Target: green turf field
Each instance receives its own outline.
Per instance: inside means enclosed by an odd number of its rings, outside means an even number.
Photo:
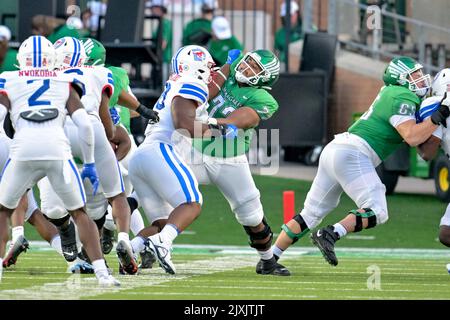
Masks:
[[[437,240],[440,219],[445,210],[446,205],[430,195],[397,194],[388,197],[388,205],[390,220],[384,225],[348,237],[340,241],[339,245],[349,247],[377,247],[410,248],[443,248]],[[244,245],[248,242],[244,229],[239,225],[229,207],[227,202],[214,186],[202,186],[201,190],[203,194],[204,202],[201,216],[177,239],[177,243],[202,244]],[[283,190],[294,190],[296,195],[296,208],[301,208],[311,183],[297,180],[271,177],[255,176],[255,181],[260,191],[265,213],[274,233],[279,233],[283,221],[282,196]],[[343,193],[340,205],[325,219],[322,225],[335,223],[347,214],[348,210],[356,208],[352,201]],[[26,228],[27,239],[40,239],[29,225]],[[295,246],[311,245],[309,241],[300,240]]]
[[[450,256],[434,253],[437,257],[423,257],[417,254],[392,253],[387,255],[375,253],[363,255],[353,252],[340,251],[340,265],[334,268],[325,263],[317,251],[311,249],[283,259],[283,263],[293,272],[291,277],[260,276],[255,274],[254,269],[256,259],[253,255],[235,250],[176,248],[174,252],[174,259],[177,269],[177,275],[167,275],[159,266],[136,276],[117,276],[123,285],[119,288],[99,289],[93,276],[85,275],[79,276],[64,273],[65,263],[57,254],[48,251],[32,250],[20,258],[20,264],[5,271],[0,292],[0,299],[185,299],[189,300],[204,299],[237,299],[241,300],[262,299],[387,299],[450,299],[450,284],[445,265],[450,260]],[[370,278],[372,274],[367,272],[377,267],[380,272],[378,287]],[[118,264],[113,256],[109,255],[108,260],[113,269]]]
[[[281,261],[292,273],[292,277],[257,276],[254,270],[257,258],[248,247],[246,233],[235,220],[226,202],[216,188],[201,187],[205,201],[202,215],[192,226],[177,239],[173,255],[178,274],[174,276],[167,275],[158,267],[137,276],[118,276],[123,285],[118,289],[102,289],[97,287],[93,276],[79,276],[65,273],[66,265],[63,259],[51,251],[36,246],[20,257],[17,265],[3,272],[3,282],[0,286],[0,299],[232,299],[450,299],[450,279],[444,266],[450,262],[450,251],[442,246],[437,240],[439,221],[447,205],[432,196],[400,194],[388,197],[390,219],[387,224],[346,238],[338,242],[336,251],[340,262],[336,269],[327,264],[316,249],[312,247],[308,236],[297,243],[293,249],[287,252]],[[293,189],[296,193],[296,207],[300,209],[311,183],[288,179],[255,176],[255,181],[260,190],[266,214],[275,233],[279,232],[282,221],[282,191]],[[330,214],[323,224],[336,222],[355,206],[344,194],[338,208]],[[117,260],[111,253],[107,259],[117,275]],[[39,239],[27,226],[26,232],[28,239]],[[379,277],[375,279],[372,270],[379,270]],[[367,288],[378,282],[373,291]],[[269,290],[256,290],[262,288]]]

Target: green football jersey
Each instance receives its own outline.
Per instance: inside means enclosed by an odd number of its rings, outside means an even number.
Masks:
[[[127,90],[129,85],[129,78],[126,70],[119,67],[109,66],[108,69],[112,72],[114,84],[114,92],[110,99],[109,103],[109,107],[115,107],[119,113],[120,117],[120,121],[125,127],[129,133],[131,132],[130,123],[130,111],[128,108],[118,105],[118,100],[121,90]]]
[[[231,66],[230,76],[223,86],[217,97],[209,101],[209,105],[207,110],[210,117],[217,118],[226,118],[230,113],[239,108],[244,107],[249,107],[256,111],[261,120],[268,120],[278,109],[278,104],[274,98],[265,90],[247,86],[240,87],[235,79],[235,73],[234,69],[237,63],[241,59],[237,59]],[[251,141],[253,130],[247,129],[239,133],[238,137],[231,139],[220,138],[194,139],[193,144],[196,149],[207,155],[221,158],[234,157],[246,153],[249,149]]]
[[[390,122],[391,116],[408,116],[415,117],[415,113],[420,107],[421,101],[418,96],[406,88],[392,85],[383,87],[369,109],[349,128],[348,132],[352,133],[359,136],[365,140],[379,156],[381,160],[385,160],[404,140]]]

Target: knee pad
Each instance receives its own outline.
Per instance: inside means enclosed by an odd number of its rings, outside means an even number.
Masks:
[[[273,234],[270,227],[267,223],[265,219],[266,218],[263,218],[262,223],[264,224],[264,228],[262,231],[258,232],[252,232],[251,227],[245,226],[243,226],[246,232],[249,236],[249,245],[253,248],[257,250],[266,250],[270,248],[272,242],[273,236]],[[266,242],[262,243],[257,243],[254,241],[266,239],[268,236],[269,238]]]
[[[53,223],[57,228],[60,228],[63,224],[64,226],[65,222],[69,220],[70,217],[67,213],[67,215],[61,218],[54,219],[47,216],[46,217],[49,221]]]
[[[66,209],[62,207],[58,206],[56,206],[52,208],[45,209],[45,212],[43,209],[44,214],[51,220],[55,220],[62,219],[69,215]]]
[[[264,214],[262,205],[258,196],[255,198],[240,205],[233,210],[236,218],[239,223],[244,226],[256,226],[261,223],[264,218]]]
[[[131,196],[128,196],[127,199],[128,204],[130,208],[130,212],[133,213],[139,206],[137,199]]]
[[[102,217],[96,220],[94,220],[94,221],[97,226],[98,230],[101,230],[103,226],[104,225],[106,220],[106,216],[108,212],[106,211]]]
[[[368,208],[362,208],[363,212],[357,211],[360,209],[356,210],[353,210],[349,211],[349,214],[352,214],[356,216],[356,224],[354,232],[360,232],[363,228],[363,224],[362,219],[367,217],[368,221],[368,226],[365,228],[368,229],[375,227],[377,224],[377,218],[375,213],[372,209]]]
[[[285,231],[289,238],[293,240],[292,244],[296,243],[299,239],[303,237],[310,229],[308,227],[306,223],[300,214],[296,214],[293,218],[300,226],[301,228],[301,232],[297,233],[295,233],[285,224],[282,225],[282,230]]]

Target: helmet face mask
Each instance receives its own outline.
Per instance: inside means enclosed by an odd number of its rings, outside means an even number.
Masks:
[[[211,68],[213,68],[215,64],[213,59],[209,53],[206,49],[200,46],[194,45],[191,45],[180,48],[174,56],[173,56],[171,64],[172,68],[172,73],[181,76],[190,76],[203,81],[205,84],[209,84],[212,80],[211,73]]]
[[[79,67],[83,65],[86,58],[86,54],[83,46],[79,40],[75,38],[71,37],[64,37],[57,40],[54,45],[56,56],[55,68],[58,69],[66,68]]]
[[[431,86],[431,78],[429,74],[423,75],[423,66],[410,57],[401,57],[399,58],[394,58],[386,68],[383,78],[385,85],[398,85],[406,88],[421,98],[425,96]]]
[[[23,41],[18,51],[17,56],[18,65],[21,70],[38,69],[53,70],[55,62],[55,52],[54,48],[52,44],[49,40],[42,36],[31,36]]]
[[[269,51],[267,50],[258,50],[256,51],[248,52],[235,67],[235,75],[236,81],[249,85],[249,86],[261,88],[270,90],[273,85],[277,80],[279,75],[280,64],[278,58]]]
[[[248,84],[254,86],[259,82],[261,78],[267,78],[268,73],[264,68],[259,61],[252,57],[252,53],[247,53],[241,61],[236,67],[236,80],[239,82]]]

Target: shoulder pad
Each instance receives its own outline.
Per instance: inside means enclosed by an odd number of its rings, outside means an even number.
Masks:
[[[203,82],[199,80],[195,79],[184,79],[180,78],[177,82],[179,95],[183,96],[184,98],[196,101],[202,104],[208,101],[208,89],[207,85]]]

